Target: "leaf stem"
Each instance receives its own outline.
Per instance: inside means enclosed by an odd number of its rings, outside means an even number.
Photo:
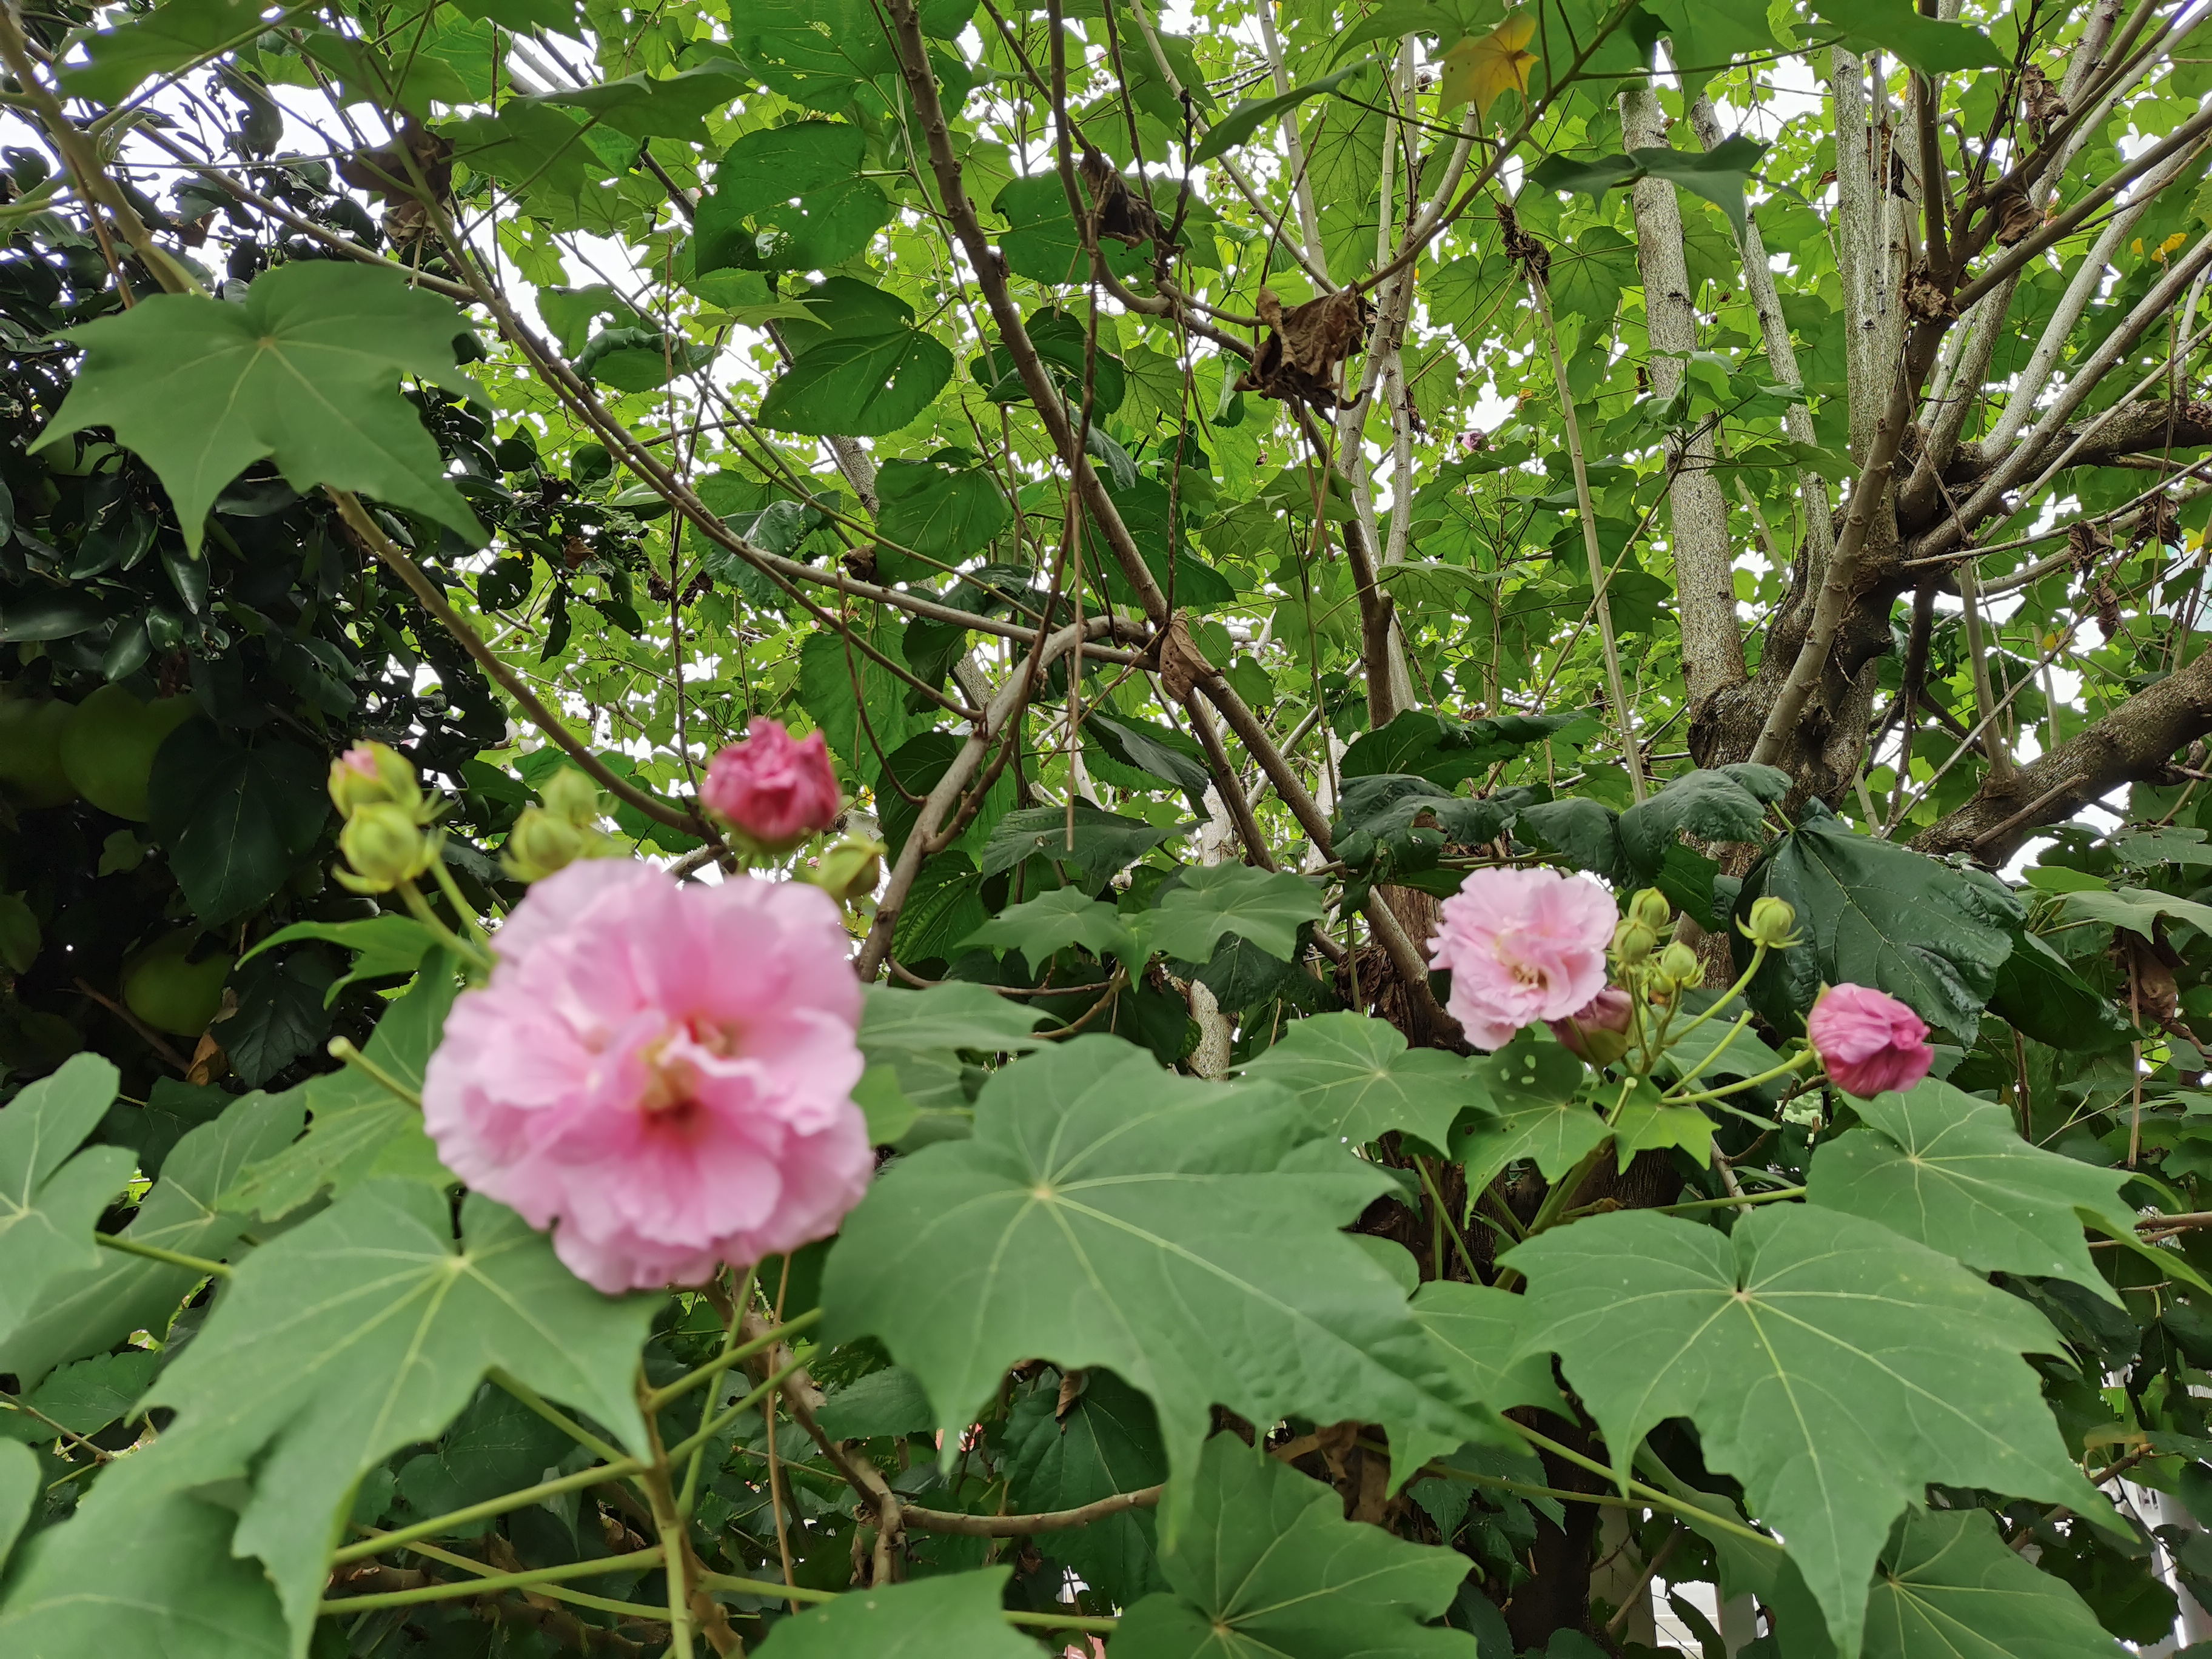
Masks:
[[[617,1463],[599,1465],[386,1532],[374,1532],[361,1541],[337,1548],[331,1557],[333,1566],[414,1545],[419,1540],[449,1532],[475,1521],[489,1519],[544,1499],[637,1474],[644,1466],[639,1460],[626,1457]]]
[[[1745,1523],[1723,1517],[1676,1499],[1662,1491],[1631,1478],[1624,1478],[1607,1467],[1501,1413],[1499,1420],[1528,1443],[1589,1472],[1616,1483],[1629,1495],[1650,1506],[1665,1510],[1689,1521],[1708,1522],[1715,1528],[1765,1547],[1778,1550],[1783,1547],[1777,1540]]]
[[[1732,1000],[1743,994],[1762,964],[1770,947],[1764,943],[1755,941],[1751,961],[1736,980],[1712,1003],[1674,1035],[1674,1041],[1677,1042],[1720,1012]]]
[[[1414,1166],[1443,1226],[1448,1229],[1473,1282],[1480,1282],[1470,1250],[1461,1229],[1444,1201],[1425,1160],[1416,1155]],[[1437,1265],[1437,1279],[1444,1277],[1443,1261],[1439,1260]]]
[[[769,1598],[818,1604],[840,1600],[841,1593],[702,1571],[698,1576],[702,1585]],[[1118,1627],[1118,1618],[1002,1610],[1001,1616],[1010,1625],[1057,1630],[1063,1629],[1109,1635]]]
[[[647,1408],[654,1412],[734,1364],[788,1336],[808,1328],[821,1321],[822,1310],[817,1308],[798,1316],[765,1334],[725,1352],[678,1379],[652,1392],[647,1396]]]
[[[94,1242],[103,1248],[193,1271],[205,1276],[228,1279],[234,1271],[229,1264],[169,1250],[121,1237],[94,1232]]]
[[[1668,1215],[1681,1215],[1732,1206],[1741,1206],[1802,1197],[1808,1189],[1803,1186],[1790,1186],[1741,1196],[1734,1194],[1656,1207],[1650,1212]]]
[[[419,1092],[408,1087],[375,1061],[371,1060],[348,1039],[336,1036],[328,1042],[327,1052],[348,1066],[362,1072],[388,1091],[419,1111],[422,1109]]]
[[[488,973],[495,963],[487,951],[456,933],[439,917],[412,879],[398,883],[398,890],[410,913],[464,963]],[[466,908],[456,900],[456,908],[466,916]],[[437,873],[444,876],[441,867]]]
[[[1744,1079],[1719,1089],[1667,1097],[1669,1104],[1683,1104],[1720,1100],[1790,1074],[1802,1068],[1808,1060],[1814,1057],[1815,1052],[1808,1047],[1798,1054],[1765,1073]]]
[[[804,1367],[801,1361],[794,1359],[726,1408],[692,1436],[668,1449],[667,1456],[672,1462],[703,1447],[720,1431],[744,1412],[755,1407],[793,1373]]]
[[[657,1621],[664,1618],[664,1610],[653,1606],[606,1598],[553,1584],[536,1586],[536,1593],[585,1607]],[[498,1571],[489,1565],[437,1546],[418,1541],[405,1547],[411,1553],[457,1567],[481,1577],[495,1576]]]
[[[409,1589],[323,1601],[317,1610],[323,1614],[339,1614],[418,1604],[540,1584],[556,1583],[568,1578],[596,1577],[609,1571],[659,1562],[665,1553],[660,1545],[619,1556],[596,1559],[519,1572],[490,1574],[478,1578],[429,1584]],[[662,1617],[662,1609],[653,1609],[653,1617]]]

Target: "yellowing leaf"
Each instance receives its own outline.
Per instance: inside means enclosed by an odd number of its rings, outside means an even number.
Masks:
[[[1472,100],[1480,118],[1486,119],[1490,106],[1508,89],[1526,94],[1530,68],[1539,58],[1526,48],[1534,32],[1534,20],[1526,16],[1510,18],[1488,34],[1463,39],[1447,52],[1438,81],[1439,113],[1448,112]]]

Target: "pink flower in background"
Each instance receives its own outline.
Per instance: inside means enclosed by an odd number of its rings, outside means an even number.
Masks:
[[[1818,999],[1808,1019],[1808,1036],[1832,1082],[1849,1093],[1867,1099],[1883,1092],[1910,1089],[1927,1075],[1933,1061],[1927,1026],[1908,1006],[1871,988],[1847,983],[1829,988]]]
[[[375,753],[365,744],[357,744],[343,752],[340,758],[343,766],[364,779],[374,780],[380,775]]]
[[[780,721],[756,717],[744,741],[723,748],[711,762],[701,793],[706,806],[758,846],[770,851],[785,851],[812,834],[829,830],[840,814],[842,799],[823,734],[818,731],[795,741]]]
[[[863,1115],[849,1097],[865,1066],[854,1039],[863,994],[847,963],[848,943],[835,902],[816,887],[733,875],[718,886],[683,885],[642,862],[586,860],[539,881],[496,935],[499,964],[489,983],[458,999],[423,1082],[424,1121],[445,1164],[471,1186],[553,1232],[556,1253],[580,1277],[607,1293],[707,1279],[720,1263],[745,1264],[831,1234],[863,1194],[874,1165]]]
[[[1431,944],[1433,966],[1453,972],[1449,1008],[1475,1047],[1495,1050],[1533,1021],[1564,1018],[1585,1007],[1605,986],[1606,953],[1619,917],[1613,900],[1602,887],[1580,876],[1568,877],[1551,869],[1476,869],[1442,906],[1439,929]]]
[[[1628,993],[1616,987],[1606,986],[1588,1004],[1565,1018],[1547,1022],[1559,1041],[1586,1062],[1602,1066],[1617,1061],[1626,1051],[1633,1006]]]

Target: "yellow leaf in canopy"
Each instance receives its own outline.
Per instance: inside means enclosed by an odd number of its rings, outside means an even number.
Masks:
[[[1526,48],[1534,32],[1534,19],[1525,16],[1509,18],[1489,34],[1464,38],[1446,52],[1438,81],[1439,113],[1448,112],[1472,100],[1480,118],[1486,120],[1489,109],[1498,96],[1509,89],[1526,94],[1530,68],[1539,58]]]

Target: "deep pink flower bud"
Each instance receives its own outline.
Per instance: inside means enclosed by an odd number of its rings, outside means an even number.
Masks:
[[[711,762],[701,795],[705,806],[764,851],[783,851],[832,826],[840,813],[842,799],[823,734],[818,730],[795,742],[781,722],[756,717],[744,741],[724,748]]]
[[[1431,944],[1433,966],[1454,975],[1448,1011],[1462,1024],[1468,1042],[1484,1050],[1502,1048],[1520,1029],[1536,1021],[1563,1018],[1588,1005],[1605,986],[1606,954],[1618,918],[1613,898],[1595,881],[1542,868],[1476,869],[1441,907],[1439,929]]]
[[[1828,988],[1820,997],[1808,1018],[1808,1036],[1832,1082],[1849,1094],[1869,1099],[1882,1092],[1911,1089],[1929,1073],[1933,1060],[1927,1025],[1903,1002],[1870,988],[1848,983]]]
[[[1561,1043],[1587,1062],[1600,1066],[1613,1064],[1626,1052],[1633,1006],[1628,993],[1617,987],[1607,986],[1574,1014],[1547,1022]]]
[[[722,1264],[742,1266],[830,1235],[863,1194],[874,1168],[864,1115],[850,1097],[866,1065],[855,1040],[862,1002],[837,904],[817,887],[735,874],[715,886],[684,884],[639,861],[585,859],[538,881],[498,931],[492,979],[456,1000],[422,1083],[423,1122],[447,1169],[553,1237],[554,1249],[576,1275],[607,1293],[705,1281]]]

